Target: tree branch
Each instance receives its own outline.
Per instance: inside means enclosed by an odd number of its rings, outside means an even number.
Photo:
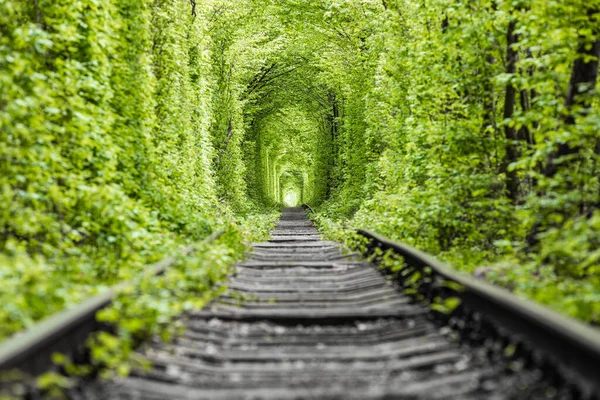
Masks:
[[[196,9],[196,1],[194,0],[190,0],[190,1],[192,8],[192,16],[195,17],[197,16]]]

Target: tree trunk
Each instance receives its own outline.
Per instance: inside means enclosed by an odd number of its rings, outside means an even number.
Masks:
[[[519,154],[516,144],[517,134],[514,125],[504,123],[504,130],[506,143],[505,148],[505,157],[500,170],[506,175],[506,187],[509,199],[514,203],[518,202],[519,190],[519,178],[515,169],[509,170],[509,165],[518,160]],[[518,56],[516,51],[512,46],[517,43],[519,37],[515,34],[516,22],[514,19],[510,21],[507,32],[507,60],[506,73],[513,75],[516,70],[516,65]],[[513,81],[509,81],[506,86],[506,90],[503,116],[505,121],[513,117],[516,100],[516,90],[512,82]]]
[[[580,36],[577,58],[574,63],[565,101],[565,110],[564,123],[571,126],[576,124],[576,118],[575,111],[579,109],[582,114],[588,112],[591,106],[591,101],[590,94],[594,89],[597,81],[600,55],[600,39],[598,36],[600,29],[596,28],[596,39],[590,43],[586,38]],[[558,162],[561,158],[577,154],[581,150],[579,146],[569,142],[559,144],[557,151],[553,152],[548,158],[545,172],[545,176],[551,178],[557,174],[558,170]],[[573,159],[568,162],[562,164],[567,167],[573,163]],[[591,11],[587,14],[593,15]]]
[[[592,105],[592,100],[590,95],[594,89],[597,82],[600,54],[600,32],[597,21],[593,21],[591,17],[597,13],[598,9],[589,9],[588,13],[590,26],[595,35],[594,40],[590,42],[586,37],[580,36],[578,46],[577,56],[574,63],[565,100],[565,115],[563,119],[565,125],[572,126],[576,124],[576,112],[583,114],[589,111]],[[553,178],[558,173],[560,160],[562,169],[572,168],[576,162],[575,157],[581,150],[581,146],[569,142],[559,144],[558,149],[549,155],[544,173],[547,178]],[[539,221],[535,224],[527,237],[528,245],[535,245],[538,241],[537,237],[542,228]],[[574,156],[569,160],[563,160],[568,156]]]

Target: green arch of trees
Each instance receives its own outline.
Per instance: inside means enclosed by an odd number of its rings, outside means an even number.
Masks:
[[[299,191],[301,201],[316,207],[319,224],[332,236],[342,236],[343,226],[366,227],[434,253],[470,273],[479,265],[490,265],[489,278],[580,318],[600,321],[600,306],[596,294],[600,286],[600,101],[596,84],[600,52],[599,11],[597,1],[487,0],[481,2],[378,0],[214,0],[203,2],[184,0],[59,0],[6,0],[0,3],[0,182],[2,201],[0,240],[2,263],[10,266],[6,279],[15,290],[5,295],[29,299],[46,290],[52,293],[51,307],[25,306],[0,314],[11,332],[63,305],[78,284],[90,288],[136,275],[141,265],[186,241],[202,238],[219,227],[259,214],[283,200],[284,191]],[[26,283],[23,264],[36,266],[34,284]],[[48,290],[64,275],[65,290]]]

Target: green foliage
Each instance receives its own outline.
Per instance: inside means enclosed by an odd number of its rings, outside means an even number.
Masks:
[[[232,175],[243,177],[241,148],[238,142],[232,171],[215,159],[213,119],[223,107],[215,98],[219,79],[211,48],[225,28],[212,18],[219,5],[197,5],[193,11],[189,1],[175,0],[159,3],[144,1],[38,1],[30,3],[11,0],[0,3],[0,165],[3,209],[0,214],[0,281],[4,289],[0,293],[0,339],[32,325],[38,320],[115,283],[139,277],[145,265],[176,251],[181,245],[201,239],[222,226],[229,226],[239,213],[257,212],[245,195],[243,184],[237,195],[219,203],[217,195],[228,192]],[[240,255],[239,234],[227,242],[228,248]],[[256,226],[264,229],[263,218],[254,217]],[[219,258],[223,263],[219,277],[223,276],[228,258]],[[243,237],[257,234],[246,226]],[[233,106],[241,109],[242,103],[234,102]]]
[[[329,73],[338,78],[340,88],[359,87],[355,92],[339,89],[337,95],[344,98],[339,137],[334,143],[336,172],[333,195],[319,210],[321,225],[364,227],[438,255],[460,269],[471,273],[478,265],[498,262],[504,276],[495,282],[582,319],[598,322],[598,312],[590,305],[599,289],[597,238],[597,207],[600,203],[598,176],[600,102],[597,90],[586,91],[593,83],[572,87],[578,60],[593,61],[598,58],[581,53],[590,51],[600,38],[598,4],[580,1],[469,2],[454,0],[429,2],[389,1],[370,17],[354,14],[359,22],[342,13],[341,24],[346,28],[363,26],[359,48],[363,57],[354,58],[362,67],[361,72]],[[510,50],[517,56],[511,71],[509,62]],[[345,6],[358,10],[358,3],[347,2]],[[333,230],[332,235],[339,238],[344,231]],[[345,68],[337,65],[329,67],[339,72]],[[513,99],[512,113],[505,104]],[[339,58],[350,57],[349,49]]]
[[[1,218],[0,244],[4,250],[2,282],[12,284],[0,295],[3,303],[1,336],[29,326],[38,319],[88,295],[98,288],[135,275],[143,264],[155,260],[182,240],[194,240],[206,235],[216,221],[205,211],[212,201],[209,164],[211,149],[208,143],[206,118],[188,110],[205,110],[210,99],[195,90],[201,85],[191,79],[211,68],[209,62],[195,54],[201,22],[193,18],[188,7],[181,8],[181,1],[155,9],[148,2],[42,1],[31,3],[8,1],[1,4],[0,74],[1,94],[0,120],[2,136],[0,164],[3,207]],[[177,20],[177,24],[157,25],[154,37],[150,35],[153,15]],[[160,40],[172,40],[182,46],[175,55],[173,46],[161,46]],[[166,117],[168,110],[183,109],[187,114]]]

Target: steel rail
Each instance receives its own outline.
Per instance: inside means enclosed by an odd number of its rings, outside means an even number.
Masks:
[[[52,354],[58,352],[73,355],[85,341],[89,334],[103,328],[103,323],[96,320],[96,312],[110,305],[124,288],[131,286],[130,282],[123,282],[105,290],[80,303],[72,308],[66,309],[48,317],[24,332],[17,334],[0,344],[0,371],[17,370],[34,376],[46,371],[52,367]],[[170,256],[158,262],[147,266],[148,276],[160,276],[177,261],[177,256]],[[184,256],[188,256],[197,249],[200,244],[208,244],[216,240],[225,231],[220,230],[215,232],[200,242],[185,247],[180,253]]]
[[[422,272],[428,267],[430,272],[432,291],[443,292],[435,282],[435,278],[454,282],[462,286],[461,290],[454,291],[451,295],[461,298],[461,309],[478,313],[480,317],[492,323],[494,327],[499,328],[517,343],[527,343],[530,348],[538,350],[570,381],[574,381],[587,396],[600,396],[600,331],[592,327],[540,305],[516,296],[508,291],[457,272],[432,256],[403,243],[392,241],[368,230],[360,229],[356,232],[369,240],[367,253],[372,253],[376,247],[384,251],[390,250],[403,257],[405,264]]]

